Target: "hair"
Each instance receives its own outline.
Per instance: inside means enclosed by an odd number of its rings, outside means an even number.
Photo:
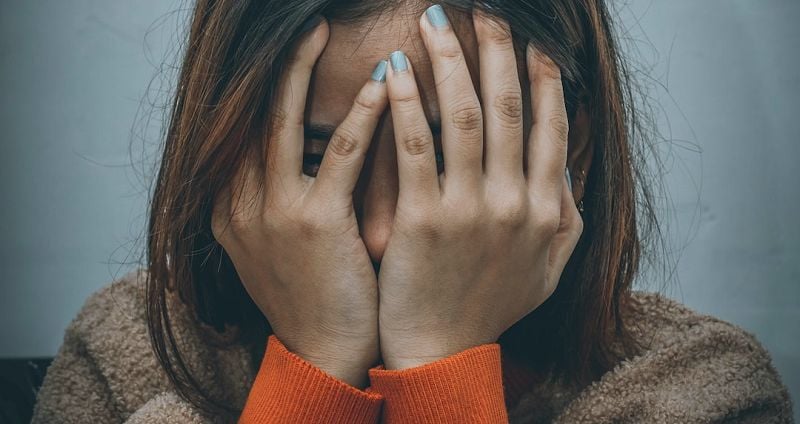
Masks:
[[[150,199],[146,246],[146,313],[153,350],[170,381],[182,397],[207,413],[236,415],[237,411],[203,387],[187,364],[172,329],[169,297],[174,295],[191,310],[197,322],[227,337],[224,342],[263,347],[272,328],[242,286],[230,259],[214,237],[210,226],[213,201],[239,167],[253,164],[264,167],[263,146],[274,116],[271,112],[290,49],[301,34],[302,25],[317,12],[332,21],[356,23],[411,2],[340,0],[196,0],[163,141],[163,152]],[[496,0],[492,1],[443,0],[442,5],[464,12],[476,7],[509,21],[517,47],[532,43],[556,62],[562,71],[568,117],[572,120],[580,103],[589,114],[591,126],[592,166],[585,178],[584,231],[553,295],[534,311],[506,331],[498,341],[507,355],[542,373],[551,372],[581,387],[595,380],[639,348],[623,318],[631,303],[632,285],[647,247],[647,237],[660,233],[642,151],[647,145],[636,143],[642,124],[633,100],[634,86],[628,66],[620,54],[609,12],[603,0]]]

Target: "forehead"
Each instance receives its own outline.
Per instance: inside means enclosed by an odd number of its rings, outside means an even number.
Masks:
[[[438,119],[438,108],[433,73],[428,55],[420,35],[419,22],[423,10],[400,8],[390,14],[385,14],[359,24],[343,24],[332,21],[330,25],[330,37],[327,45],[316,65],[309,90],[309,110],[306,115],[310,121],[318,124],[338,125],[345,118],[357,94],[369,78],[376,64],[383,59],[388,59],[390,53],[401,48],[413,64],[424,110],[429,121]],[[447,11],[464,51],[475,89],[479,94],[477,42],[470,13]]]

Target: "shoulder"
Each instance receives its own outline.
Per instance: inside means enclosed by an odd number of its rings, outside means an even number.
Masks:
[[[146,271],[140,268],[113,280],[90,296],[66,330],[62,350],[71,346],[91,365],[106,384],[115,407],[125,415],[157,394],[169,389],[168,379],[161,369],[151,348],[145,309],[146,301],[146,289],[145,285]],[[54,365],[59,361],[57,356]]]
[[[95,359],[101,360],[107,358],[122,358],[116,354],[125,353],[124,357],[136,356],[136,359],[144,359],[149,353],[149,339],[145,312],[146,292],[145,282],[146,272],[140,268],[113,280],[89,296],[67,329],[65,334],[79,340]],[[143,353],[142,357],[138,357],[137,353]]]
[[[639,291],[634,291],[624,319],[633,336],[644,347],[643,356],[672,348],[685,349],[690,346],[700,349],[707,354],[714,352],[739,352],[742,360],[755,361],[754,364],[767,365],[771,362],[771,357],[754,334],[737,325],[708,314],[701,313],[679,302],[659,293]]]
[[[175,396],[175,391],[152,348],[146,312],[147,300],[147,271],[141,267],[114,280],[91,295],[66,329],[62,345],[48,372],[37,400],[39,415],[65,417],[65,407],[71,415],[90,414],[94,419],[104,413],[122,417],[129,417],[146,406],[148,413],[154,413],[153,407],[161,404],[154,401],[165,394]],[[240,344],[221,346],[209,342],[187,307],[170,295],[169,300],[170,328],[179,346],[184,363],[192,372],[198,383],[213,394],[223,393],[232,398],[232,404],[242,403],[254,374],[252,360]],[[100,402],[88,402],[85,397],[102,400],[103,408],[84,412],[85,407],[93,408]]]
[[[88,297],[76,316],[67,328],[67,332],[79,336],[86,341],[101,338],[107,340],[113,340],[123,333],[132,332],[137,335],[142,328],[146,326],[145,307],[145,301],[146,289],[145,285],[146,271],[140,268],[131,271],[111,281]]]
[[[736,418],[745,419],[762,419],[784,422],[791,420],[791,402],[786,388],[774,367],[769,353],[753,334],[736,325],[710,315],[700,313],[661,294],[637,291],[632,294],[630,306],[624,319],[633,336],[642,347],[640,354],[626,360],[582,392],[563,414],[567,422],[592,422],[586,412],[593,411],[611,419],[634,416],[636,420],[668,422],[711,421]]]

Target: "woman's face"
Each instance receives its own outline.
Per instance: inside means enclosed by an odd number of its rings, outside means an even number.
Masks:
[[[441,140],[438,133],[439,111],[432,69],[419,32],[419,20],[424,9],[412,10],[407,7],[356,26],[331,23],[328,44],[317,64],[309,91],[306,118],[305,154],[322,154],[327,144],[326,136],[317,134],[311,127],[329,127],[330,132],[342,122],[348,113],[358,92],[366,82],[377,62],[388,57],[391,52],[402,48],[414,66],[426,116],[433,131],[437,153],[441,153]],[[398,179],[391,112],[387,108],[374,134],[354,196],[354,205],[362,237],[374,263],[380,262],[390,235],[398,193]],[[478,48],[471,16],[447,12],[461,42],[474,85],[464,89],[475,89],[480,98]],[[517,60],[525,108],[525,138],[529,134],[530,116],[528,85],[525,69],[525,59],[518,54]],[[305,164],[304,171],[314,176],[317,168],[312,164]]]

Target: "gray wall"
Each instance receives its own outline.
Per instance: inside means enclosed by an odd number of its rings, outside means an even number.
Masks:
[[[153,155],[142,157],[142,151],[152,151],[160,125],[159,112],[147,108],[150,103],[160,104],[159,90],[167,87],[175,72],[159,67],[174,53],[180,20],[179,2],[150,0],[126,3],[91,0],[8,0],[0,3],[0,129],[0,182],[5,203],[0,210],[0,232],[3,238],[0,259],[4,273],[0,304],[0,357],[49,356],[57,351],[64,328],[90,293],[131,268],[140,244],[135,243],[144,225],[146,182],[140,176],[152,166]],[[664,162],[669,195],[666,222],[677,279],[667,294],[695,308],[728,320],[755,333],[772,354],[797,402],[800,391],[800,268],[799,193],[798,184],[800,74],[798,70],[800,3],[795,0],[675,0],[658,2],[637,0],[619,8],[628,46],[641,64],[639,77],[655,103],[659,129],[666,141],[658,146]]]

